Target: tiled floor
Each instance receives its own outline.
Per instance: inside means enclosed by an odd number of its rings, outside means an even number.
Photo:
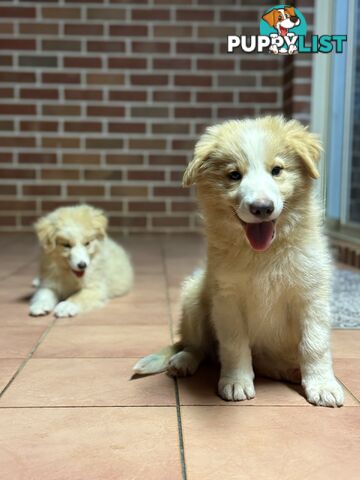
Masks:
[[[333,331],[333,346],[336,374],[345,387],[345,407],[337,410],[313,407],[305,401],[300,387],[262,379],[256,381],[257,395],[254,400],[236,404],[225,403],[216,394],[216,367],[203,366],[195,376],[176,382],[164,374],[143,378],[131,379],[131,368],[136,359],[170,342],[179,313],[179,294],[182,278],[200,264],[203,251],[202,240],[194,236],[152,237],[131,237],[121,241],[131,253],[136,271],[136,287],[127,297],[112,301],[103,309],[70,319],[32,318],[27,315],[27,298],[31,292],[31,281],[36,271],[37,245],[31,236],[2,235],[0,242],[0,390],[0,478],[8,480],[115,480],[238,479],[340,480],[359,478],[360,418],[360,331]]]

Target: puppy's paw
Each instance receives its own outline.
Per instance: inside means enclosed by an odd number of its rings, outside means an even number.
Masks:
[[[335,407],[339,407],[343,405],[344,401],[344,396],[342,388],[335,378],[325,380],[323,379],[315,379],[303,381],[303,386],[305,390],[307,400],[311,403],[318,406]]]
[[[253,381],[250,377],[239,378],[225,377],[221,377],[218,384],[218,392],[221,398],[228,401],[236,401],[247,400],[251,399],[255,397],[255,390]]]
[[[199,360],[193,353],[186,351],[181,351],[172,356],[168,364],[167,369],[167,373],[172,376],[177,377],[181,377],[188,376],[194,374],[197,369],[199,365]]]
[[[78,306],[74,303],[70,301],[62,301],[64,302],[60,302],[55,308],[54,311],[54,315],[59,318],[60,317],[72,317],[78,314],[80,310]]]
[[[49,314],[52,310],[53,306],[48,303],[44,301],[42,302],[36,302],[30,305],[29,310],[29,314],[32,316],[43,316]]]

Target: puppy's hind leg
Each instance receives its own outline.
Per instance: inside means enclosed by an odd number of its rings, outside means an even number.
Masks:
[[[205,279],[203,271],[198,271],[186,280],[183,285],[182,298],[182,315],[180,327],[181,342],[185,348],[171,357],[168,364],[167,373],[172,376],[185,376],[194,374],[206,354],[209,350],[212,343],[212,337],[208,318],[209,316],[204,281]]]

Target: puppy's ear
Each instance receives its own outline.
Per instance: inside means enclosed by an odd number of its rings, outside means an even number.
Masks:
[[[288,13],[289,13],[290,16],[296,16],[295,8],[293,7],[287,7],[283,10]]]
[[[56,232],[55,225],[50,214],[39,219],[34,225],[35,230],[41,246],[42,246],[45,251],[49,252],[55,248],[56,242]]]
[[[182,182],[183,186],[190,186],[195,183],[198,176],[207,159],[214,149],[216,145],[218,128],[219,128],[219,125],[215,125],[207,128],[205,133],[201,136],[199,140],[196,144],[194,150],[194,154],[193,158],[187,167],[184,173]]]
[[[274,9],[262,16],[262,19],[266,21],[271,27],[274,27],[276,23],[275,17],[276,19],[276,13],[275,9]]]
[[[93,227],[97,233],[98,236],[102,238],[106,235],[106,233],[108,225],[108,219],[103,211],[99,209],[93,208],[91,206],[92,210],[92,219]]]
[[[304,127],[301,123],[295,120],[291,120],[285,124],[286,133],[286,137],[290,147],[301,160],[307,172],[311,178],[316,179],[320,176],[317,166],[319,162],[321,154],[323,150],[321,143],[317,135],[313,134],[308,131],[308,127]]]

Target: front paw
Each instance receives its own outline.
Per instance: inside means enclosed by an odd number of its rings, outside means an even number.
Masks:
[[[221,377],[218,384],[218,392],[221,398],[228,401],[236,401],[247,400],[251,399],[255,397],[255,390],[253,381],[250,377],[239,378],[225,377]]]
[[[304,380],[302,383],[305,390],[307,400],[311,403],[318,406],[335,407],[339,407],[343,405],[344,401],[344,396],[342,388],[335,378],[331,378],[329,379],[318,379]]]
[[[55,317],[72,317],[78,314],[80,310],[78,306],[74,303],[70,301],[63,301],[58,304],[55,309],[54,312]]]
[[[46,315],[50,313],[53,307],[49,304],[45,302],[36,302],[32,304],[31,304],[29,308],[29,314],[32,316],[42,316]]]

